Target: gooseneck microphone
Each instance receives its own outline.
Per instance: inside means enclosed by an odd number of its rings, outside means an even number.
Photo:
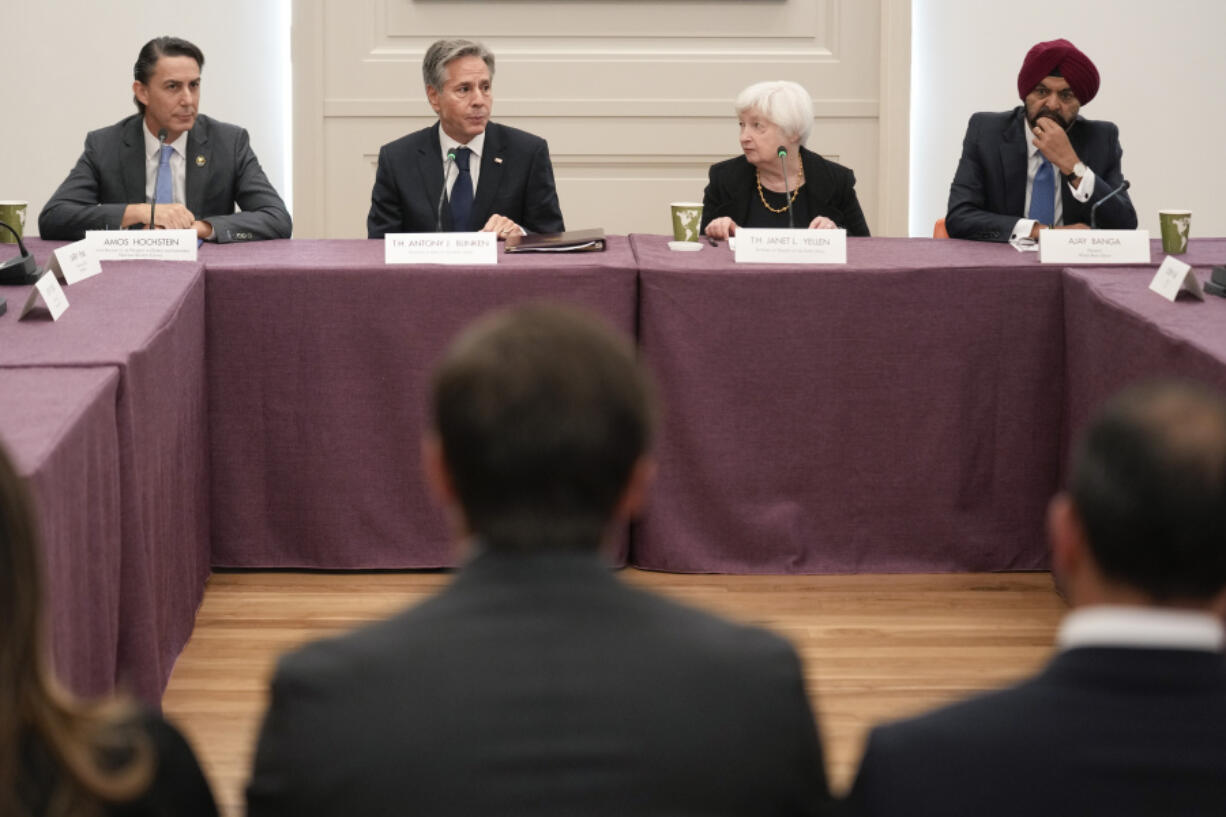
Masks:
[[[40,271],[33,256],[29,252],[22,241],[20,234],[12,227],[0,220],[0,226],[12,234],[16,238],[19,251],[19,255],[0,264],[0,285],[29,285],[34,283],[38,280]]]
[[[1096,230],[1096,214],[1099,207],[1107,201],[1126,190],[1131,186],[1129,180],[1124,180],[1121,184],[1101,199],[1092,205],[1091,210],[1090,227]]]
[[[161,128],[157,133],[159,146],[158,157],[158,164],[155,173],[155,177],[154,194],[152,198],[151,205],[149,222],[146,229],[154,229],[154,218],[157,201],[158,189],[160,181],[160,175],[162,167],[161,156],[162,147],[165,145],[168,133],[166,128]]]
[[[436,218],[436,232],[443,232],[443,227],[442,215],[444,203],[447,199],[447,182],[450,169],[456,158],[456,150],[453,148],[448,150],[443,170],[443,180],[437,207]]]
[[[777,149],[777,154],[780,160],[785,187],[785,206],[787,210],[788,216],[789,229],[794,229],[794,218],[792,208],[790,189],[788,182],[786,167],[786,160],[788,152],[785,146],[781,145]]]

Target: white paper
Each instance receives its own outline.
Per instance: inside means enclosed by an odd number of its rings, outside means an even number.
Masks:
[[[497,238],[493,232],[460,232],[450,233],[440,232],[436,233],[405,233],[385,235],[385,264],[429,263],[434,264],[497,264]]]
[[[57,320],[69,306],[67,298],[55,276],[51,271],[46,271],[36,282],[22,310],[19,320],[27,317],[40,301],[47,307],[53,321]]]
[[[736,262],[805,264],[845,264],[847,260],[846,251],[846,230],[818,230],[754,229],[742,228],[737,231],[735,253]]]
[[[1148,230],[1095,230],[1073,229],[1066,230],[1046,229],[1039,232],[1040,263],[1048,264],[1130,264],[1151,262]]]
[[[1199,280],[1192,271],[1191,266],[1168,255],[1159,268],[1148,288],[1174,303],[1180,291],[1187,291],[1196,298],[1203,301],[1204,297],[1203,290]]]
[[[197,261],[198,238],[195,230],[156,230],[143,230],[87,231],[85,240],[90,243],[90,248],[98,260],[156,260]]]
[[[54,250],[47,269],[55,273],[56,277],[67,286],[98,274],[102,272],[99,260],[93,252],[88,238]]]

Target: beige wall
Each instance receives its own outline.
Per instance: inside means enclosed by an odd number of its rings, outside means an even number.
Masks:
[[[419,78],[421,55],[433,40],[447,35],[483,40],[497,55],[494,119],[538,134],[549,141],[564,215],[570,228],[602,226],[611,233],[668,231],[668,201],[701,199],[709,164],[738,153],[733,97],[747,84],[764,79],[792,79],[802,84],[814,97],[817,118],[808,147],[856,169],[859,195],[875,234],[906,232],[907,77],[909,70],[909,0],[731,0],[708,3],[677,0],[446,3],[435,0],[295,0],[293,31],[296,235],[308,237],[363,237],[379,146],[434,121]],[[891,122],[891,138],[882,139],[882,121]]]

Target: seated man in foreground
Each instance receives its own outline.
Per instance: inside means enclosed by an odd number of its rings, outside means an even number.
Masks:
[[[1053,564],[1074,609],[1060,627],[1056,655],[1039,675],[1018,685],[872,732],[849,802],[857,815],[1067,815],[1115,817],[1126,815],[1221,815],[1226,809],[1226,659],[1223,655],[1223,617],[1226,612],[1226,404],[1197,385],[1164,383],[1132,389],[1110,402],[1089,429],[1074,459],[1070,490],[1052,500],[1048,518]]]
[[[387,621],[289,654],[279,664],[248,790],[249,817],[394,814],[463,815],[802,815],[826,813],[829,805],[821,750],[797,655],[785,641],[762,630],[730,623],[629,586],[613,575],[601,556],[602,543],[641,507],[654,467],[648,455],[654,412],[649,387],[631,344],[580,314],[554,307],[527,306],[489,316],[456,340],[435,373],[431,427],[422,446],[428,478],[470,557],[451,585],[437,596]]]
[[[292,221],[281,198],[265,176],[244,129],[198,114],[203,53],[193,43],[174,37],[159,37],[143,45],[134,67],[133,94],[139,113],[111,126],[88,133],[81,158],[39,214],[39,233],[43,239],[80,240],[88,230],[108,230],[149,226],[151,214],[156,228],[194,229],[199,238],[223,243],[291,237]]]
[[[975,113],[969,121],[961,156],[950,191],[945,225],[950,237],[1003,242],[1038,238],[1040,229],[1094,226],[1115,229],[1136,229],[1137,217],[1126,190],[1108,198],[1123,182],[1118,128],[1112,122],[1087,120],[1079,115],[1080,107],[1095,98],[1101,82],[1093,61],[1065,39],[1037,43],[1028,53],[1018,76],[1017,91],[1024,104],[1006,113]],[[1097,202],[1103,202],[1092,217],[1091,213]]]

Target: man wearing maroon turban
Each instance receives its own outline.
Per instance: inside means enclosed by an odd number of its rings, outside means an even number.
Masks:
[[[1009,112],[972,114],[963,144],[963,152],[950,190],[946,226],[950,237],[1003,242],[1019,239],[1037,239],[1040,229],[1091,227],[1091,212],[1097,202],[1104,201],[1095,213],[1093,227],[1135,230],[1138,220],[1126,191],[1107,199],[1123,182],[1118,128],[1112,122],[1087,120],[1079,115],[1080,106],[1091,101],[1099,90],[1099,75],[1092,61],[1069,41],[1061,39],[1037,43],[1027,54],[1018,76],[1018,94],[1024,104]]]

